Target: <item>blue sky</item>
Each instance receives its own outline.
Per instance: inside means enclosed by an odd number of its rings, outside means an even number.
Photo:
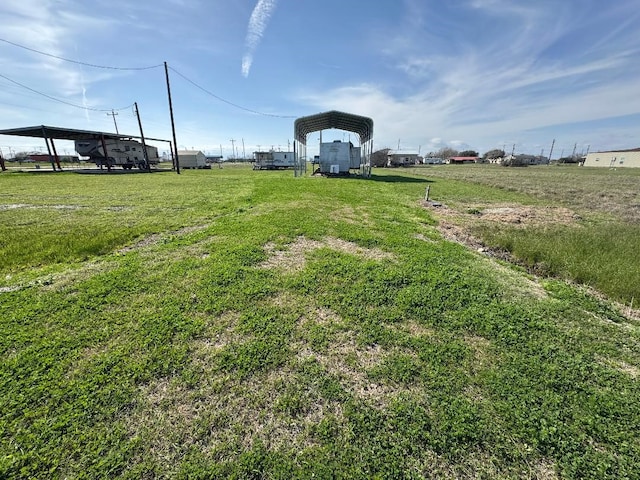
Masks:
[[[547,153],[555,138],[554,158],[578,145],[577,151],[640,147],[640,0],[448,0],[145,0],[3,0],[0,6],[0,129],[45,125],[115,132],[113,118],[106,113],[116,108],[119,133],[139,134],[131,105],[137,101],[146,136],[170,139],[171,131],[163,62],[168,62],[179,148],[196,148],[211,154],[231,155],[232,138],[239,154],[270,148],[285,150],[293,139],[294,118],[334,109],[371,117],[374,121],[374,149],[388,147],[425,153],[447,146],[481,151],[516,145],[516,153]],[[8,148],[23,150],[45,146],[41,139],[5,137],[0,137],[0,147],[6,157]],[[324,131],[323,140],[350,138],[348,132]],[[319,135],[309,135],[309,153],[313,155]],[[123,68],[97,68],[86,64]],[[19,46],[50,54],[44,55]]]

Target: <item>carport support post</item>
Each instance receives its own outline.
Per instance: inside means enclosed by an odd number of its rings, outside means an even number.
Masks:
[[[151,168],[148,156],[145,139],[144,135],[141,121],[138,108],[137,102],[134,102],[136,113],[137,118],[139,126],[143,148],[143,157],[145,162],[146,170],[150,172]]]
[[[55,161],[59,170],[62,171],[62,169],[60,163],[59,157],[56,150],[53,138],[50,139],[51,146],[53,150]]]
[[[53,171],[56,171],[56,167],[54,161],[46,132],[46,130],[44,126],[42,126],[42,133],[46,144],[49,157]]]
[[[108,172],[111,172],[111,165],[109,160],[108,155],[107,149],[104,137],[104,135],[100,135],[100,138],[103,149],[104,155],[105,161],[106,159],[107,168]]]

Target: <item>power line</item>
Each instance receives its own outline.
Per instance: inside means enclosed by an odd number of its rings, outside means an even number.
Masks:
[[[140,67],[124,67],[108,66],[88,63],[74,60],[52,54],[35,49],[16,43],[10,41],[2,38],[0,38],[0,42],[1,41],[14,46],[20,48],[42,55],[61,60],[72,63],[90,67],[97,68],[115,70],[123,70],[127,71],[138,70],[145,70],[157,68],[162,66],[162,64]]]
[[[169,67],[170,69],[185,80],[204,92],[222,102],[237,108],[254,114],[271,117],[289,119],[293,118],[297,118],[296,116],[286,115],[272,114],[256,111],[239,105],[229,101],[216,95],[193,81],[182,74],[172,67]]]
[[[122,67],[101,65],[78,61],[45,52],[32,48],[1,38],[0,41],[11,45],[20,48],[42,55],[68,62],[89,67],[104,69],[130,71],[136,71],[147,70],[162,67],[164,64],[153,65],[141,67]],[[172,67],[167,67],[197,88],[220,101],[236,108],[255,114],[269,117],[286,119],[297,118],[296,116],[265,113],[247,108],[227,100],[215,94],[201,86]],[[97,111],[111,111],[109,110],[101,110],[75,105],[55,98],[34,90],[8,78],[4,75],[0,75],[4,78],[16,84],[33,92],[59,102],[79,108]]]
[[[84,106],[79,105],[68,102],[46,94],[20,83],[4,75],[0,74],[0,78],[1,77],[16,85],[17,85],[32,92],[54,101],[71,106],[77,108],[90,111],[103,112],[108,112],[124,110],[130,108],[132,105],[116,109],[100,109]]]

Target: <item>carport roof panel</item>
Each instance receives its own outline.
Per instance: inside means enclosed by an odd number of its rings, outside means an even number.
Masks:
[[[298,118],[295,122],[295,138],[300,142],[306,144],[306,136],[310,133],[326,129],[335,128],[342,130],[353,132],[359,135],[360,143],[365,143],[371,139],[373,134],[373,120],[367,117],[338,111],[334,111],[336,110]]]
[[[61,140],[69,140],[74,141],[79,140],[98,139],[102,138],[107,139],[118,139],[141,138],[137,136],[108,133],[106,132],[91,131],[41,125],[39,126],[25,127],[19,128],[0,130],[0,135],[19,136],[26,137],[49,138]],[[144,137],[148,140],[155,141],[167,141],[165,140]]]

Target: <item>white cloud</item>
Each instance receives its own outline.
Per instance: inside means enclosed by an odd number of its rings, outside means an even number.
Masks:
[[[248,77],[253,61],[253,56],[263,36],[271,16],[277,4],[276,0],[259,0],[254,9],[250,18],[245,42],[246,46],[246,51],[242,61],[242,76]]]

